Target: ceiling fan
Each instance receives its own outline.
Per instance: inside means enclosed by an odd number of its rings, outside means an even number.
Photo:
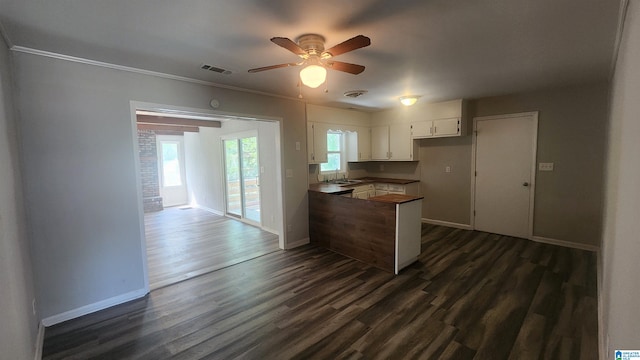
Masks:
[[[354,37],[330,48],[325,51],[324,46],[325,40],[323,36],[316,34],[305,34],[296,38],[296,42],[284,37],[277,37],[271,38],[272,42],[288,50],[303,59],[298,63],[287,63],[256,68],[247,71],[251,73],[286,67],[297,66],[305,66],[300,73],[300,77],[303,84],[312,88],[316,88],[322,84],[326,78],[326,69],[331,69],[349,73],[356,75],[364,71],[365,67],[361,65],[331,60],[333,57],[361,48],[371,45],[370,38],[360,35]]]

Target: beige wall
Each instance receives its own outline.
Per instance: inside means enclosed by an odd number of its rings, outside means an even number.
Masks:
[[[606,84],[597,84],[472,100],[468,104],[468,128],[472,129],[472,117],[535,111],[539,111],[539,122],[537,152],[537,162],[553,162],[556,166],[553,172],[537,173],[534,222],[534,235],[547,238],[594,246],[599,246],[602,222],[604,155],[608,90]],[[420,141],[420,170],[424,199],[423,218],[470,225],[471,152],[472,140],[470,135],[460,138],[426,139]],[[452,173],[444,173],[444,166],[451,166]]]
[[[23,53],[14,52],[15,72],[24,168],[24,185],[36,288],[43,318],[53,322],[139,296],[146,288],[141,235],[142,220],[139,216],[138,182],[135,164],[135,129],[131,117],[131,101],[208,110],[210,100],[215,97],[220,103],[220,111],[281,119],[282,169],[291,169],[293,177],[287,178],[282,174],[284,190],[284,222],[292,228],[285,233],[287,244],[308,239],[307,174],[305,108],[302,102],[219,88]],[[301,150],[296,150],[295,142],[301,142]]]
[[[534,220],[534,235],[549,238],[590,245],[599,246],[602,222],[604,167],[608,88],[607,84],[598,84],[507,96],[480,99],[470,103],[469,110],[473,117],[533,111],[539,111],[538,128],[537,162],[554,162],[554,172],[537,172]]]
[[[604,225],[602,253],[603,273],[599,290],[603,322],[601,329],[602,349],[606,349],[606,353],[600,355],[602,359],[613,358],[614,349],[638,349],[640,345],[640,314],[638,303],[640,296],[640,282],[637,277],[640,272],[640,97],[640,73],[637,68],[640,61],[640,2],[630,1],[612,87],[610,122],[608,145],[606,189],[606,212]]]

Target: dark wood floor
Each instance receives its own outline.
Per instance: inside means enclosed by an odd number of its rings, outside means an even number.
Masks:
[[[278,236],[250,225],[197,208],[183,207],[184,208],[172,207],[162,211],[145,214],[145,233],[147,249],[148,273],[151,290],[157,288],[264,255],[278,250]]]
[[[359,262],[311,245],[288,251],[279,251],[154,291],[148,297],[45,329],[44,359],[168,359],[290,359],[597,359],[596,254],[497,235],[428,225],[423,225],[422,252],[419,261],[395,276]]]

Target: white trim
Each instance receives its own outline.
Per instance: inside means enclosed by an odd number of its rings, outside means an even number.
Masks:
[[[38,331],[36,339],[35,348],[35,354],[34,359],[37,360],[41,360],[42,358],[43,347],[44,339],[45,326],[44,326],[41,321],[38,326]]]
[[[47,327],[69,320],[73,319],[111,307],[130,301],[144,297],[144,296],[150,292],[145,288],[143,288],[103,300],[61,313],[42,319],[42,325]]]
[[[301,102],[305,101],[295,97],[290,97],[264,92],[243,88],[216,83],[182,76],[153,71],[99,61],[67,55],[47,51],[21,46],[14,45],[8,48],[12,51],[61,60],[89,65],[129,72],[140,74],[181,81],[202,85],[255,94]],[[5,41],[9,40],[6,37]]]
[[[286,250],[290,250],[296,248],[310,243],[310,238],[304,238],[287,244]]]
[[[423,218],[421,220],[422,223],[426,223],[436,225],[444,226],[462,229],[467,230],[473,230],[473,227],[470,225],[439,220]]]
[[[259,227],[264,231],[271,233],[275,235],[279,235],[277,230],[275,229],[271,229],[270,227],[264,226]]]
[[[477,121],[492,120],[521,117],[531,117],[533,122],[532,148],[531,171],[531,177],[529,197],[528,232],[527,237],[533,239],[534,223],[534,218],[536,182],[537,141],[538,131],[538,111],[527,112],[476,117],[473,118],[472,149],[472,166],[471,197],[470,222],[472,229],[475,229],[475,217],[474,213],[475,209],[476,159],[477,135]]]
[[[531,236],[529,239],[536,242],[543,243],[560,246],[577,249],[596,252],[600,250],[598,246],[586,244],[582,244],[568,241],[549,238],[538,236]]]

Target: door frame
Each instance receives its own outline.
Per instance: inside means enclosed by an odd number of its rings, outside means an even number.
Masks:
[[[527,112],[507,114],[487,116],[474,117],[473,120],[471,173],[472,177],[471,185],[470,224],[472,229],[475,230],[475,205],[476,183],[476,164],[477,142],[477,121],[494,120],[518,117],[531,117],[533,124],[531,170],[531,178],[529,200],[528,232],[527,239],[533,239],[534,219],[536,183],[537,140],[538,132],[538,110],[531,112]]]

